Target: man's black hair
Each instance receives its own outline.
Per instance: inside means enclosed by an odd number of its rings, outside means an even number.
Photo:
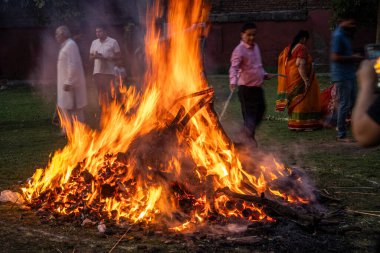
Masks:
[[[246,30],[253,29],[257,29],[256,24],[252,22],[253,23],[247,23],[242,26],[241,31],[243,34]]]
[[[96,24],[95,28],[100,28],[105,31],[107,31],[107,25],[103,23],[98,23],[100,24]]]

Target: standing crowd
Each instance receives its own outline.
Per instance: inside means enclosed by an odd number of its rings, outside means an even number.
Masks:
[[[327,126],[336,126],[337,133],[336,140],[342,142],[351,142],[355,140],[349,137],[347,127],[352,117],[353,133],[361,145],[374,145],[380,142],[380,98],[374,92],[374,84],[378,79],[374,68],[375,62],[366,60],[360,55],[354,54],[352,40],[356,26],[355,21],[352,17],[341,17],[340,21],[332,36],[330,55],[331,86],[321,92],[314,68],[313,59],[307,47],[310,34],[304,30],[299,31],[281,53],[278,58],[278,74],[267,73],[263,66],[260,49],[256,41],[258,30],[254,23],[248,23],[243,26],[240,34],[241,40],[232,53],[229,74],[229,84],[231,92],[237,89],[244,123],[242,134],[242,141],[257,147],[257,142],[255,137],[256,129],[262,121],[265,111],[265,103],[263,85],[265,80],[278,78],[277,97],[275,108],[279,111],[287,110],[288,116],[288,128],[297,131],[312,131]],[[77,44],[72,40],[69,29],[65,26],[61,26],[56,29],[55,37],[60,46],[57,67],[57,109],[60,115],[62,130],[61,134],[66,135],[66,128],[72,126],[74,119],[85,123],[83,108],[87,105],[87,92],[82,62]],[[106,27],[102,25],[97,25],[95,31],[97,39],[92,42],[88,58],[93,62],[93,83],[97,88],[99,101],[105,106],[112,100],[112,84],[120,85],[126,76],[118,42],[114,39],[108,36]],[[361,90],[356,102],[357,86],[357,76]],[[356,67],[363,60],[360,70],[356,77]],[[377,68],[380,76],[380,61]]]
[[[56,29],[55,36],[56,40],[60,45],[60,47],[57,64],[57,111],[60,113],[61,133],[64,137],[67,133],[67,128],[73,126],[74,120],[85,122],[84,108],[87,104],[87,91],[83,66],[78,46],[71,36],[70,30],[65,26],[61,26]],[[122,80],[126,78],[126,74],[125,70],[122,66],[122,61],[119,44],[116,40],[108,36],[105,25],[97,25],[95,32],[97,38],[92,42],[89,54],[89,58],[94,64],[92,80],[97,89],[99,102],[106,105],[111,99],[112,84],[121,86]]]
[[[288,46],[281,52],[278,58],[278,75],[268,73],[264,70],[259,47],[255,41],[257,34],[257,26],[253,23],[244,24],[241,31],[241,42],[234,50],[231,57],[231,63],[229,72],[231,93],[237,87],[244,123],[242,133],[244,142],[257,147],[255,135],[256,129],[262,120],[265,109],[264,93],[262,87],[264,81],[274,77],[278,77],[277,98],[275,107],[277,112],[287,110],[288,116],[288,129],[298,131],[311,131],[325,127],[336,126],[337,133],[336,140],[340,142],[352,142],[359,141],[359,144],[366,146],[380,144],[380,97],[375,95],[374,88],[378,78],[375,72],[374,61],[364,60],[364,56],[354,53],[352,43],[353,36],[356,28],[355,20],[351,16],[340,17],[339,23],[332,36],[330,55],[331,86],[322,91],[317,80],[312,57],[306,47],[310,34],[304,30],[299,31]],[[349,137],[347,128],[351,121],[352,117],[353,133],[356,139]],[[358,99],[356,102],[357,86],[357,77],[361,88]],[[363,61],[357,75],[356,71],[358,64]],[[377,68],[380,77],[380,59]]]

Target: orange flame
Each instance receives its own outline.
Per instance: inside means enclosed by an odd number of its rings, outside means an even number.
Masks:
[[[76,120],[72,125],[63,119],[68,135],[68,144],[61,150],[56,151],[46,169],[37,169],[28,185],[22,189],[23,195],[29,203],[63,214],[78,213],[85,210],[96,210],[116,220],[155,222],[159,214],[171,217],[172,212],[180,209],[179,202],[190,203],[192,207],[188,212],[189,219],[181,224],[172,228],[174,232],[188,229],[195,224],[204,222],[210,214],[215,212],[226,217],[241,217],[252,221],[265,219],[273,221],[263,210],[247,202],[233,200],[224,194],[216,198],[212,194],[216,189],[227,187],[233,192],[251,195],[263,193],[281,196],[284,200],[304,203],[308,200],[295,196],[291,196],[268,188],[269,183],[286,175],[286,168],[274,160],[270,165],[273,169],[263,165],[259,166],[255,173],[244,169],[235,149],[218,125],[210,112],[211,92],[203,76],[200,51],[198,40],[204,31],[210,6],[199,0],[193,1],[170,1],[167,15],[169,28],[167,34],[158,29],[155,20],[162,14],[162,10],[156,2],[147,15],[146,53],[148,69],[145,76],[144,92],[139,94],[133,86],[127,88],[121,87],[119,91],[121,99],[113,100],[103,108],[100,131],[91,129]],[[161,135],[155,133],[166,130],[177,114],[184,125],[179,124],[174,140],[164,139],[160,142]],[[188,171],[189,165],[182,161],[190,157],[195,171]],[[178,182],[177,189],[177,194],[173,194],[173,182]],[[189,95],[203,90],[199,96],[194,97]],[[193,176],[198,182],[189,182],[189,176]],[[145,143],[146,139],[157,145]],[[158,154],[158,159],[154,159],[154,153]],[[193,193],[188,192],[184,189],[190,189]]]

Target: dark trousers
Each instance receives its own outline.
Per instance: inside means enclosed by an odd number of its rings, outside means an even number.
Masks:
[[[241,85],[238,88],[238,94],[239,100],[241,104],[241,109],[244,121],[244,126],[246,133],[249,137],[255,138],[255,130],[257,126],[261,123],[265,110],[264,90],[260,87],[252,87]]]
[[[338,94],[339,102],[337,110],[337,121],[338,133],[337,137],[342,138],[346,137],[347,133],[346,124],[346,119],[348,115],[352,109],[353,108],[356,97],[356,80],[344,80],[346,81],[342,81],[336,82],[336,85]]]
[[[98,92],[98,94],[99,102],[103,102],[107,103],[111,101],[112,98],[111,93],[111,88],[112,82],[114,78],[114,75],[110,74],[100,74],[98,73],[93,75],[93,80],[95,85],[96,85]]]

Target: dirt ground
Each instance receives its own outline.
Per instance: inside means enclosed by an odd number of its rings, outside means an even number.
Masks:
[[[211,230],[190,234],[163,233],[159,231],[155,231],[136,226],[129,230],[126,235],[124,235],[128,228],[115,230],[106,234],[100,234],[95,227],[83,228],[67,224],[61,225],[41,224],[33,212],[20,210],[12,210],[10,205],[1,205],[1,252],[109,252],[116,243],[117,245],[112,252],[240,252],[327,252],[326,247],[333,252],[350,252],[350,246],[341,235],[332,233],[310,231],[306,231],[296,224],[287,222],[278,222],[269,226],[261,224],[242,232],[233,234],[219,234]],[[11,216],[3,215],[10,212]]]
[[[39,218],[35,211],[22,208],[14,204],[0,204],[0,252],[109,252],[112,248],[112,252],[273,252],[376,252],[375,246],[380,234],[378,227],[380,217],[349,212],[353,205],[351,201],[362,201],[363,195],[357,196],[353,193],[353,200],[339,193],[345,188],[324,188],[316,190],[325,190],[335,198],[340,198],[339,202],[324,201],[322,205],[331,212],[341,209],[342,210],[330,226],[316,227],[309,227],[287,219],[281,219],[272,224],[260,223],[254,224],[239,232],[235,233],[219,232],[223,230],[212,226],[203,229],[195,233],[183,234],[171,233],[140,225],[133,225],[132,227],[120,228],[110,226],[106,233],[99,233],[96,226],[83,227],[66,222],[48,222]],[[303,155],[312,153],[316,146],[327,153],[342,152],[355,156],[364,156],[367,152],[354,143],[344,144],[333,142],[313,143],[302,142],[303,149],[291,154],[282,154],[282,158],[290,164],[296,164],[312,176],[316,175],[317,167],[306,167],[307,165],[301,165],[298,159],[302,159]],[[379,187],[371,188],[346,188],[353,192],[371,193],[368,197],[372,203],[373,208],[379,210]],[[285,147],[268,145],[264,147],[265,151],[269,153]],[[298,144],[294,142],[293,146],[286,145],[288,149],[293,150],[298,149]]]
[[[376,245],[380,237],[380,165],[379,148],[363,149],[355,143],[339,143],[334,140],[335,131],[330,129],[306,133],[293,133],[286,128],[286,122],[266,120],[259,128],[257,138],[260,150],[266,154],[273,154],[279,161],[304,171],[317,192],[324,192],[337,201],[328,200],[321,198],[321,206],[330,213],[336,212],[337,216],[329,226],[309,226],[290,219],[279,219],[274,223],[255,223],[234,234],[224,226],[208,226],[195,233],[187,234],[172,233],[140,225],[122,228],[108,226],[106,233],[99,233],[96,226],[82,227],[68,221],[64,222],[48,221],[39,218],[35,211],[21,208],[16,205],[8,203],[0,203],[0,252],[109,252],[112,248],[112,252],[376,252]],[[2,154],[0,177],[2,184],[0,190],[9,189],[16,191],[19,185],[15,182],[21,183],[32,174],[36,167],[46,165],[48,154],[64,144],[62,140],[54,139],[58,129],[51,129],[50,121],[45,114],[37,117],[39,100],[31,104],[26,103],[30,96],[30,92],[21,90],[4,97],[5,105],[9,104],[9,118],[0,124],[1,135],[0,139],[7,145],[0,147]],[[231,104],[223,122],[225,129],[233,139],[237,138],[240,122],[234,117],[241,117],[236,97]],[[19,118],[14,119],[16,105],[20,106]],[[215,105],[220,112],[221,102]],[[28,108],[38,108],[29,113]],[[31,118],[22,122],[26,116]],[[17,160],[24,160],[19,165]]]

